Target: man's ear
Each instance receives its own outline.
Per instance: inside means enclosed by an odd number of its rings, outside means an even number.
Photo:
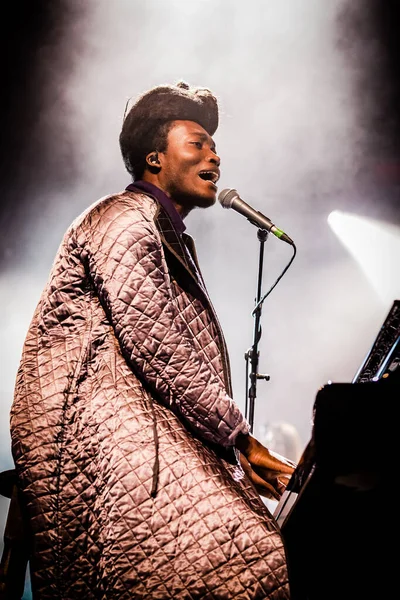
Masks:
[[[154,151],[153,151],[146,156],[146,162],[149,168],[154,170],[155,169],[159,170],[160,166],[161,167],[159,159],[158,152]]]

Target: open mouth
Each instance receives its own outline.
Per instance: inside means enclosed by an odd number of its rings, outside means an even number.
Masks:
[[[216,185],[217,182],[219,178],[219,174],[217,172],[210,170],[204,170],[206,171],[202,171],[199,173],[199,177],[205,181],[208,181]]]

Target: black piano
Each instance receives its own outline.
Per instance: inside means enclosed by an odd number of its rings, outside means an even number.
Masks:
[[[286,549],[292,600],[342,600],[391,599],[398,596],[400,565],[396,569],[397,547],[398,511],[397,479],[400,462],[400,440],[397,404],[400,399],[400,300],[395,300],[371,348],[351,383],[333,383],[325,385],[317,392],[313,409],[313,424],[311,438],[287,487],[274,513],[282,534]]]

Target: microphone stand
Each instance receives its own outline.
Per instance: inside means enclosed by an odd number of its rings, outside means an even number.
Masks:
[[[262,308],[261,295],[264,252],[264,246],[268,236],[268,231],[264,229],[258,229],[257,236],[260,243],[259,252],[258,281],[257,286],[256,307],[253,312],[254,320],[254,327],[253,344],[245,354],[246,366],[246,386],[245,409],[245,414],[250,426],[250,432],[253,433],[254,423],[254,419],[255,401],[257,393],[257,381],[261,379],[268,381],[271,376],[258,373],[259,354],[258,345],[261,337],[262,331],[260,323]],[[251,370],[249,374],[249,362],[251,366]],[[250,379],[250,384],[249,388],[247,387]]]

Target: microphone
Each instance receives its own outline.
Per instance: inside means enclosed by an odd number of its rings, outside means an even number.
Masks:
[[[292,239],[283,231],[277,227],[275,225],[271,220],[260,212],[254,209],[240,198],[238,192],[234,189],[224,189],[219,194],[218,199],[222,206],[222,207],[227,209],[232,208],[237,212],[246,217],[251,223],[259,228],[270,232],[280,239],[293,246],[295,245]]]

